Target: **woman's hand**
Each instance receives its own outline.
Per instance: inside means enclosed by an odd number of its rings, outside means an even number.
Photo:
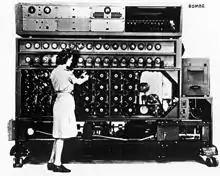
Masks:
[[[80,77],[85,81],[87,81],[89,79],[89,75],[87,75],[87,72],[83,72],[85,73],[82,73]]]
[[[84,79],[86,82],[89,78],[89,76],[87,75],[86,76],[85,74]]]
[[[80,77],[85,78],[83,77],[88,76],[87,73],[88,72],[83,72]]]

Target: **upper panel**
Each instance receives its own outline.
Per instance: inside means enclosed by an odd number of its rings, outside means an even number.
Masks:
[[[92,5],[94,6],[78,4],[73,5],[43,4],[34,4],[20,3],[16,5],[16,33],[21,36],[60,36],[130,36],[151,37],[149,36],[158,37],[180,37],[182,33],[182,10],[181,6],[136,6],[102,5]]]

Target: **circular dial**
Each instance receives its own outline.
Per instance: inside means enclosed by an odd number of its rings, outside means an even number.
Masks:
[[[48,49],[49,48],[49,44],[48,43],[44,43],[43,46],[44,49]]]
[[[136,46],[133,42],[131,45],[130,43],[130,48],[131,50],[135,50]]]
[[[101,49],[102,45],[99,43],[98,42],[95,46],[96,49],[99,50]]]
[[[52,47],[53,49],[57,49],[58,48],[58,44],[56,43],[52,43]]]
[[[105,50],[109,50],[110,48],[110,46],[107,42],[106,44],[105,42],[104,47]]]
[[[161,46],[158,42],[156,45],[155,43],[155,48],[156,50],[160,50],[161,48]]]
[[[25,48],[28,49],[30,49],[32,45],[31,46],[31,42],[30,44],[29,42],[25,44]]]
[[[64,49],[68,46],[67,45],[66,43],[62,43],[61,46],[62,49]]]
[[[126,43],[122,43],[121,46],[121,47],[122,50],[126,50],[127,48],[127,44]]]
[[[139,50],[143,50],[144,49],[144,45],[145,44],[142,43],[138,44],[138,48]]]
[[[31,58],[30,57],[26,57],[25,60],[25,62],[29,63],[31,60]]]
[[[32,14],[35,13],[36,10],[34,6],[30,6],[28,9],[28,12]]]
[[[104,12],[107,14],[110,14],[111,12],[111,8],[107,6],[104,8]]]
[[[92,44],[91,43],[87,43],[86,48],[89,50],[93,49],[92,48]]]
[[[44,12],[45,14],[49,14],[51,12],[51,8],[47,6],[45,7],[44,8]]]
[[[152,50],[153,49],[153,45],[151,44],[147,44],[147,50]]]
[[[119,46],[117,43],[114,43],[112,46],[113,49],[116,50],[120,47]]]
[[[40,47],[40,42],[39,44],[38,42],[34,44],[34,48],[37,49],[41,48]]]
[[[144,60],[141,56],[138,60],[138,61],[141,65],[144,61]]]

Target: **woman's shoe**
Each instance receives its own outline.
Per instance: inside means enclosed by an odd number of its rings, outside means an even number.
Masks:
[[[47,163],[47,168],[48,170],[52,170],[57,166],[55,164],[51,163]]]
[[[67,169],[65,166],[61,165],[60,166],[54,165],[55,167],[53,169],[54,172],[71,172],[71,170]]]

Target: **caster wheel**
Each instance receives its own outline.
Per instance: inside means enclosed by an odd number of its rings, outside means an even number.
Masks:
[[[213,160],[213,166],[216,167],[219,165],[219,162],[217,158],[213,157],[210,158]]]
[[[217,167],[219,163],[217,159],[218,158],[213,157],[209,157],[211,158],[207,158],[206,161],[206,165],[209,167]]]
[[[211,158],[206,158],[206,162],[205,160],[207,166],[210,167],[212,166],[213,162]]]
[[[14,168],[18,167],[22,167],[23,165],[23,159],[21,158],[14,158],[13,161],[13,166]]]

